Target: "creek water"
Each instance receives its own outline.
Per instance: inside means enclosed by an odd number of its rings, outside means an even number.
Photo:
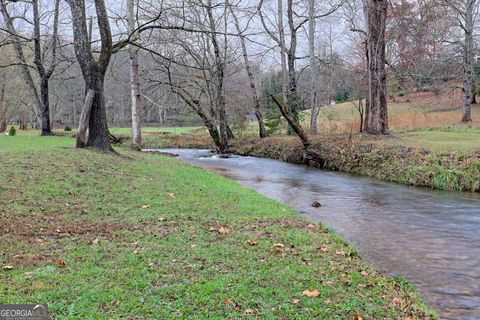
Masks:
[[[423,297],[440,315],[442,319],[480,319],[480,194],[441,191],[394,184],[370,178],[312,168],[269,159],[235,156],[225,159],[221,158],[207,150],[181,149],[161,149],[176,154],[186,161],[217,172],[238,182],[242,185],[294,208],[302,215],[332,228],[356,248],[364,259],[385,274],[402,276],[417,287]],[[316,200],[323,205],[317,209],[310,205]]]

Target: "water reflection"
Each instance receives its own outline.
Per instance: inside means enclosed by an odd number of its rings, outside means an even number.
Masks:
[[[441,313],[442,319],[480,319],[480,194],[446,192],[398,185],[358,176],[324,171],[273,160],[249,157],[219,158],[204,150],[186,150],[172,149],[167,151],[179,154],[185,160],[210,169],[236,180],[243,185],[293,207],[304,216],[317,220],[334,229],[356,247],[364,258],[385,273],[400,275],[415,283],[426,300]],[[318,201],[323,205],[319,208],[311,207],[312,201]]]

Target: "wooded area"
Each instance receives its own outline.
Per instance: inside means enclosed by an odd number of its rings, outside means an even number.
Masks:
[[[141,149],[141,123],[181,125],[203,124],[208,130],[219,151],[226,152],[234,135],[232,128],[254,116],[258,124],[258,135],[262,138],[275,129],[271,125],[283,114],[289,124],[291,134],[296,133],[308,147],[308,134],[317,135],[318,110],[335,102],[354,101],[361,121],[360,130],[372,135],[389,134],[387,101],[416,92],[431,92],[438,96],[451,94],[461,89],[464,101],[456,107],[462,108],[458,121],[472,122],[471,106],[478,91],[477,79],[480,74],[476,37],[478,2],[474,0],[362,1],[267,0],[251,1],[156,1],[128,0],[123,3],[94,0],[17,1],[1,0],[0,41],[1,60],[0,129],[5,132],[7,123],[17,122],[25,127],[28,122],[41,129],[42,135],[52,135],[51,127],[80,126],[79,117],[88,89],[95,92],[88,124],[87,146],[111,152],[109,126],[132,126],[132,149]],[[302,128],[303,110],[310,110],[309,128]]]

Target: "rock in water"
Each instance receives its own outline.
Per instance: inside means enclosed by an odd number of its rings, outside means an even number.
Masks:
[[[314,201],[311,205],[312,207],[317,208],[321,207],[322,206],[320,202]]]

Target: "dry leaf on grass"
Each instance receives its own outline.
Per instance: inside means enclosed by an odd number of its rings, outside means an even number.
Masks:
[[[13,266],[9,265],[4,266],[2,269],[5,270],[12,270],[13,268]]]
[[[56,265],[62,267],[66,266],[66,265],[65,261],[61,260],[57,260],[56,263]]]
[[[316,289],[312,291],[306,290],[305,289],[302,293],[302,295],[304,295],[308,297],[318,297],[319,295],[319,291]]]
[[[274,243],[273,246],[275,247],[282,248],[286,246],[282,243]]]
[[[152,206],[150,205],[143,205],[142,208],[144,209],[146,209]]]
[[[171,192],[168,192],[167,195],[172,198],[175,198],[175,194]]]
[[[252,309],[246,309],[245,312],[245,314],[255,314],[255,311]]]
[[[221,227],[218,229],[218,233],[221,234],[227,234],[231,231],[227,228],[225,227]]]
[[[247,240],[247,242],[250,246],[254,246],[258,243],[253,240]]]
[[[98,244],[99,241],[98,238],[94,238],[96,239],[92,239],[88,242],[91,244]]]

